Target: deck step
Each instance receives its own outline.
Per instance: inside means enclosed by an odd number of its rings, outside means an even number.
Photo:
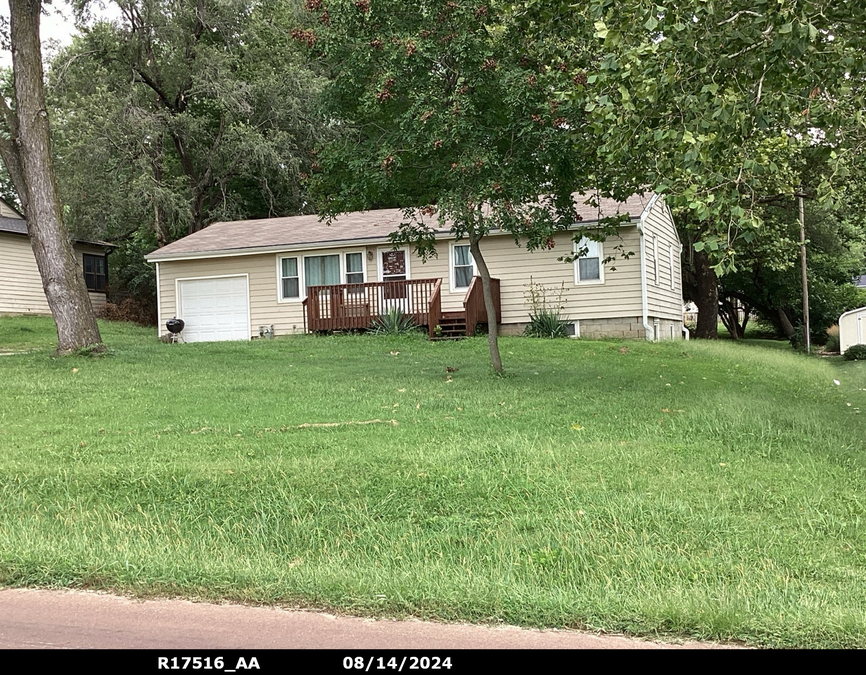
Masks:
[[[440,318],[438,325],[440,329],[440,334],[430,339],[432,340],[452,340],[466,338],[466,316],[465,312],[443,312]]]

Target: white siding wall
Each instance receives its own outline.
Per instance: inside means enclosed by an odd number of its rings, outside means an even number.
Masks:
[[[50,314],[50,310],[43,291],[42,282],[28,237],[17,234],[0,232],[0,314]],[[76,245],[75,250],[79,266],[83,270],[83,253],[105,254],[102,248]],[[89,293],[92,304],[97,311],[105,304],[106,298],[104,293]]]
[[[840,352],[844,353],[848,348],[855,344],[866,344],[866,307],[843,314],[840,318],[839,325]]]
[[[648,316],[682,321],[682,290],[680,242],[669,209],[659,198],[644,219],[644,232],[646,248],[646,267],[648,312]],[[656,283],[655,268],[658,264],[658,279]],[[671,249],[673,249],[673,267],[671,263]]]

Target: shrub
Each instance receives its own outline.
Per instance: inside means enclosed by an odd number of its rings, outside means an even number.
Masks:
[[[861,360],[866,362],[866,344],[855,344],[848,348],[843,355],[845,360],[856,361]]]
[[[838,353],[840,348],[839,333],[839,329],[838,325],[833,325],[827,329],[826,334],[827,334],[827,338],[824,349],[825,352]]]
[[[380,315],[374,320],[372,331],[374,334],[387,335],[405,335],[414,332],[418,327],[414,320],[411,316],[406,315],[398,308],[391,308],[387,314]]]
[[[545,338],[553,338],[568,337],[567,322],[563,320],[557,312],[549,311],[545,311],[535,315],[530,315],[530,323],[525,329],[526,336]]]
[[[157,309],[155,303],[143,300],[132,296],[128,296],[118,303],[107,302],[99,312],[98,317],[109,320],[133,322],[145,326],[154,326],[157,322]]]
[[[530,276],[530,281],[524,294],[525,300],[530,310],[530,323],[524,331],[527,336],[545,338],[553,338],[568,337],[568,322],[561,314],[565,307],[563,298],[565,291],[564,281],[559,289],[549,288],[539,283],[535,283]]]

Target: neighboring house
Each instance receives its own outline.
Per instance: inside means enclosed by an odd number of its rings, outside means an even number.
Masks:
[[[857,288],[866,288],[866,275],[862,275],[854,278],[853,282]]]
[[[51,314],[44,291],[42,281],[28,235],[26,222],[21,214],[5,201],[0,200],[0,314]],[[102,242],[91,242],[75,240],[73,245],[76,256],[84,275],[93,309],[98,311],[106,304],[107,271],[107,254],[111,246]]]
[[[148,254],[147,260],[156,264],[160,333],[164,333],[165,321],[177,316],[187,324],[182,335],[186,341],[249,339],[272,325],[276,335],[318,330],[337,330],[370,327],[373,318],[393,307],[413,315],[419,324],[427,325],[431,336],[474,332],[477,323],[486,323],[479,278],[466,240],[457,241],[432,218],[426,220],[435,233],[437,256],[423,264],[407,246],[393,250],[388,238],[402,220],[402,211],[395,209],[343,214],[329,226],[313,215],[217,223]],[[568,232],[557,234],[554,248],[530,252],[516,245],[512,236],[494,232],[482,240],[481,247],[495,284],[502,333],[520,333],[530,320],[525,294],[531,281],[549,288],[549,302],[562,294],[565,316],[572,322],[575,336],[673,339],[683,337],[680,243],[669,210],[660,197],[635,195],[623,204],[603,199],[599,208],[580,205],[584,226],[602,217],[628,212],[631,221],[621,226],[619,235],[601,243],[586,241],[575,244]],[[558,261],[583,245],[589,251],[572,263]],[[634,255],[624,260],[613,247],[620,245]],[[603,261],[607,255],[615,259],[606,265]]]

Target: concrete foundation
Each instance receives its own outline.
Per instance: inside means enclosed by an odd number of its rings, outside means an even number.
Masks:
[[[579,337],[592,339],[611,338],[634,339],[646,339],[646,332],[641,317],[585,319],[579,320]],[[683,339],[683,322],[666,319],[659,319],[657,339],[662,340]],[[523,335],[528,323],[517,323],[499,325],[499,334],[505,336]],[[654,322],[654,317],[649,317],[648,323],[652,326]]]

